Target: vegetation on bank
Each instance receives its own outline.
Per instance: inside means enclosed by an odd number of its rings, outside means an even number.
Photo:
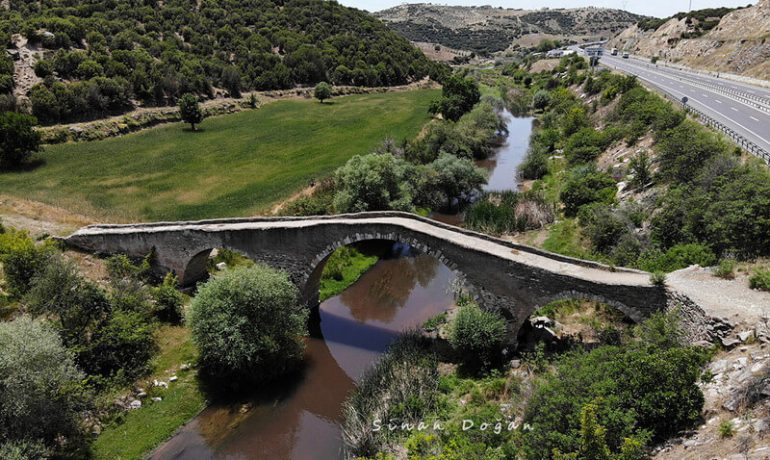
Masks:
[[[735,156],[739,149],[729,148],[727,143],[708,128],[687,119],[684,112],[638,84],[634,78],[601,71],[588,74],[583,58],[566,56],[554,70],[532,74],[521,68],[502,70],[513,77],[507,81],[498,79],[507,89],[508,99],[525,100],[539,112],[539,123],[530,140],[530,150],[520,168],[521,178],[533,181],[531,191],[516,197],[534,194],[557,212],[544,243],[546,249],[578,257],[595,259],[614,265],[666,272],[697,264],[710,267],[723,259],[749,260],[770,255],[770,171],[754,158]],[[501,233],[525,230],[514,217],[520,198],[505,196],[491,200],[481,200],[468,210],[469,224],[480,230]],[[643,138],[652,140],[652,149],[629,155],[629,162],[614,161],[614,166],[607,167],[606,151],[611,147],[631,149]]]
[[[27,233],[10,228],[1,228],[0,233],[0,259],[3,275],[3,287],[16,311],[8,322],[1,323],[9,341],[0,344],[4,357],[10,357],[16,339],[36,336],[28,327],[40,330],[40,355],[27,365],[6,361],[10,366],[2,370],[4,394],[11,397],[19,391],[29,394],[29,398],[44,398],[26,405],[2,404],[17,411],[10,419],[4,415],[0,428],[17,427],[22,431],[3,433],[0,442],[6,447],[20,443],[42,446],[48,456],[59,458],[82,458],[90,453],[89,431],[116,412],[111,396],[152,371],[152,359],[157,355],[157,330],[163,324],[173,324],[181,320],[182,295],[178,292],[175,279],[167,276],[160,284],[149,276],[149,260],[136,264],[119,255],[107,260],[108,284],[101,285],[84,277],[74,263],[64,257],[50,240],[36,244]],[[46,356],[53,356],[58,366],[72,365],[76,372],[60,372],[45,368]],[[22,419],[41,428],[25,428],[19,423]],[[70,406],[56,409],[50,406],[57,401]],[[42,393],[33,387],[38,383],[44,384]],[[33,375],[37,372],[44,372],[39,378]],[[38,411],[45,406],[45,415]],[[18,373],[30,373],[26,377]]]
[[[702,367],[708,360],[708,352],[683,345],[679,328],[674,315],[659,314],[627,333],[603,335],[612,342],[584,349],[578,344],[567,353],[546,355],[540,350],[524,356],[524,362],[512,369],[499,366],[502,347],[495,347],[498,356],[497,365],[483,369],[481,373],[467,374],[467,368],[454,366],[456,359],[475,352],[477,346],[464,342],[452,342],[454,354],[437,356],[411,334],[404,339],[410,346],[396,345],[364,378],[345,405],[345,444],[348,458],[395,459],[396,449],[415,459],[508,458],[545,459],[596,458],[626,460],[647,460],[651,447],[694,425],[700,416],[704,400],[698,384]],[[489,322],[474,324],[476,344],[487,342]],[[411,368],[426,378],[414,379],[396,369]],[[448,327],[455,328],[454,321],[469,323],[458,316]]]
[[[185,132],[176,124],[97,142],[50,146],[33,158],[34,168],[0,174],[0,187],[9,193],[63,207],[82,214],[119,221],[193,219],[254,214],[265,210],[316,180],[327,175],[354,155],[372,150],[382,138],[404,139],[414,137],[428,119],[427,108],[437,93],[431,89],[405,92],[343,97],[335,99],[334,104],[319,104],[312,101],[278,101],[260,109],[206,119],[196,133]]]
[[[323,271],[320,283],[320,302],[339,294],[353,284],[380,259],[379,254],[373,254],[365,253],[352,246],[343,246],[334,251],[327,261]]]
[[[192,8],[187,0],[148,2],[138,6],[131,3],[100,0],[79,4],[56,0],[42,3],[10,2],[0,13],[0,40],[10,45],[12,34],[19,34],[32,45],[43,50],[43,57],[34,64],[34,72],[43,80],[29,91],[32,112],[44,123],[82,120],[127,110],[136,99],[146,104],[171,105],[185,92],[208,98],[223,91],[236,98],[245,90],[288,89],[300,84],[310,86],[323,81],[338,85],[391,86],[417,81],[429,75],[438,80],[448,71],[444,65],[432,62],[406,40],[369,14],[337,3],[317,0],[263,0],[203,2]],[[0,60],[1,110],[14,110],[17,104],[11,93],[14,86],[12,60],[4,55]]]
[[[384,210],[457,212],[470,202],[479,192],[486,179],[484,171],[474,165],[473,160],[484,159],[491,155],[500,141],[500,133],[506,128],[499,112],[503,102],[498,98],[488,97],[480,98],[478,82],[459,74],[447,78],[452,83],[442,89],[442,95],[431,104],[431,111],[442,114],[442,119],[433,120],[420,135],[400,142],[387,139],[369,154],[355,156],[341,167],[310,196],[301,198],[291,203],[282,211],[286,214],[303,215]]]

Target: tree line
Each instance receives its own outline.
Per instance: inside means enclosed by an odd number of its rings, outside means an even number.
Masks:
[[[44,81],[30,91],[31,109],[42,123],[62,122],[103,115],[126,109],[136,100],[149,104],[169,105],[185,92],[205,97],[214,97],[217,88],[237,98],[243,90],[281,89],[327,81],[337,85],[382,86],[400,85],[431,76],[438,78],[447,69],[430,61],[406,40],[366,13],[331,2],[316,0],[259,0],[237,1],[148,0],[134,1],[101,0],[85,3],[74,3],[62,0],[49,0],[41,2],[11,1],[8,9],[0,10],[0,35],[7,44],[12,34],[20,34],[34,45],[45,48],[44,58],[35,64],[35,72]],[[0,85],[6,79],[3,68],[0,64]]]

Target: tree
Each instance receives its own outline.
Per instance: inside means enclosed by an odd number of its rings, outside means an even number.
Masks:
[[[23,316],[8,322],[0,322],[0,410],[0,439],[10,441],[40,440],[49,447],[55,447],[61,435],[71,443],[79,436],[78,413],[87,401],[85,394],[79,389],[83,375],[75,366],[72,353],[65,349],[56,333],[42,322]],[[17,449],[24,447],[17,444]]]
[[[461,201],[469,198],[475,192],[479,192],[486,179],[486,175],[483,169],[479,168],[469,159],[462,159],[444,152],[437,160],[428,165],[429,179],[426,184],[429,188],[443,192],[447,209],[451,209],[453,200],[457,199]]]
[[[443,83],[442,98],[435,100],[431,103],[430,112],[435,114],[440,113],[444,118],[452,121],[456,121],[464,114],[468,112],[479,102],[481,97],[478,84],[472,78],[466,78],[456,74],[445,79]]]
[[[36,118],[30,116],[12,112],[0,113],[0,170],[6,170],[20,166],[31,154],[39,150],[40,146],[40,134],[34,130],[34,126],[37,122]]]
[[[303,356],[304,348],[302,337],[306,332],[307,309],[299,300],[299,292],[285,273],[263,265],[241,267],[226,271],[202,285],[192,303],[189,319],[194,341],[199,349],[202,375],[210,381],[217,381],[229,388],[240,389],[249,384],[261,384],[279,377],[293,369]]]
[[[315,86],[314,93],[314,97],[322,103],[327,99],[331,98],[331,94],[332,88],[328,83],[324,82],[320,82]]]
[[[180,116],[184,122],[191,124],[191,128],[194,132],[196,129],[196,125],[202,122],[204,118],[204,114],[197,98],[194,94],[186,93],[179,100],[179,104]]]
[[[334,208],[339,212],[356,212],[386,210],[412,210],[412,206],[414,166],[404,160],[394,157],[391,153],[379,154],[357,155],[352,158],[335,172],[335,181],[338,190],[334,198]]]

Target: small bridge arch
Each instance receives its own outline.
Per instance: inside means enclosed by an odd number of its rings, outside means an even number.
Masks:
[[[83,228],[64,240],[68,245],[87,251],[106,254],[123,253],[137,258],[155,250],[157,270],[175,272],[183,284],[192,284],[203,276],[210,251],[215,248],[229,248],[252,259],[286,271],[310,304],[316,302],[321,271],[330,254],[339,247],[367,240],[385,240],[405,243],[436,258],[455,272],[484,307],[502,312],[510,320],[514,333],[536,308],[559,298],[584,298],[600,300],[617,308],[636,322],[666,306],[667,294],[664,287],[651,284],[648,273],[632,270],[611,268],[597,263],[566,257],[400,212],[378,212],[318,217],[272,217],[119,225],[96,225]]]

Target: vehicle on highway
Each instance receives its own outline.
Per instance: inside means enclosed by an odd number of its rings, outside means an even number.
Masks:
[[[618,55],[618,49],[616,48],[612,48],[611,51],[611,55],[615,56]]]
[[[625,51],[627,52],[623,52],[622,57],[624,59],[628,59],[629,57],[629,52]]]

